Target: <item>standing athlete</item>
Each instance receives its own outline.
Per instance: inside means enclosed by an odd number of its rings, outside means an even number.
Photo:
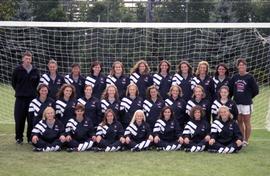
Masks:
[[[28,114],[29,105],[32,100],[36,97],[36,89],[38,85],[40,76],[39,75],[39,71],[32,64],[32,56],[31,52],[27,51],[23,54],[22,59],[22,63],[18,66],[17,66],[13,72],[12,77],[12,86],[15,91],[15,98],[16,96],[14,111],[15,125],[15,129],[16,137],[15,135],[16,143],[18,144],[22,144],[23,140],[23,135],[25,124],[26,118],[27,120],[27,125],[28,123],[27,132],[27,138],[28,142],[31,142],[31,131],[33,127],[32,126],[32,120]]]

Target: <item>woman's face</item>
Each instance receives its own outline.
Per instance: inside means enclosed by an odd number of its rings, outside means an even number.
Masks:
[[[101,70],[101,66],[99,65],[97,65],[92,68],[93,70],[93,74],[95,75],[99,75]]]
[[[77,109],[76,111],[75,109],[76,118],[80,118],[79,119],[83,118],[84,112],[85,111],[81,109]]]
[[[72,93],[72,88],[68,87],[67,86],[64,90],[64,97],[69,98],[71,97]]]
[[[201,88],[195,87],[194,92],[195,98],[198,99],[202,99],[203,97],[203,92]]]
[[[199,67],[199,74],[207,74],[207,65],[203,64],[202,63]]]
[[[47,97],[48,93],[48,91],[47,87],[42,87],[39,91],[40,97],[44,97],[42,98]]]
[[[225,76],[226,71],[225,67],[221,66],[219,66],[217,70],[218,71],[218,75],[221,76]]]
[[[195,110],[194,115],[194,119],[197,120],[201,120],[201,115],[202,115],[200,110]]]
[[[108,90],[108,97],[110,98],[114,98],[116,93],[116,92],[115,88],[111,86],[110,88],[109,86],[107,92]]]
[[[177,87],[173,87],[171,91],[171,94],[173,98],[177,98],[178,97],[180,93],[178,88]]]
[[[224,98],[228,98],[229,94],[228,90],[223,88],[221,89],[220,90],[220,97],[224,99]]]
[[[189,68],[187,64],[181,64],[180,68],[183,75],[184,74],[188,74]]]
[[[92,87],[91,86],[87,86],[84,91],[85,95],[85,97],[91,97],[92,95]]]
[[[143,121],[144,117],[142,112],[138,112],[137,114],[136,112],[135,120],[137,124],[141,124]]]
[[[115,64],[114,70],[115,74],[122,74],[123,70],[122,65],[120,64]]]
[[[162,62],[160,66],[160,68],[161,72],[166,73],[168,73],[168,70],[169,66],[166,62]]]
[[[219,111],[219,115],[221,119],[221,120],[225,122],[228,121],[230,114],[230,113],[227,109],[223,108],[220,108]]]
[[[135,86],[130,86],[128,90],[129,91],[129,95],[132,96],[136,96],[136,91],[137,91]]]
[[[170,109],[166,109],[163,113],[164,118],[167,122],[171,117],[172,113]]]
[[[238,69],[239,73],[245,73],[247,69],[247,67],[244,63],[240,62],[238,66]]]
[[[151,89],[150,90],[150,97],[153,98],[157,98],[158,92],[155,88]]]
[[[109,124],[111,124],[113,121],[114,117],[112,112],[108,112],[110,113],[107,113],[106,119]]]
[[[72,68],[72,73],[74,76],[78,76],[80,73],[80,67],[76,66]]]
[[[144,63],[140,63],[139,66],[139,71],[140,73],[144,73],[146,71],[146,67]]]
[[[52,73],[56,73],[57,71],[57,65],[54,63],[50,63],[48,66],[49,72]]]
[[[55,113],[53,109],[48,109],[45,113],[46,120],[50,122],[54,120],[55,118]]]

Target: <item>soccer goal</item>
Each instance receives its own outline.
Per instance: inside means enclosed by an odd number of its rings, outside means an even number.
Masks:
[[[82,74],[86,76],[89,74],[89,69],[91,61],[100,60],[103,64],[104,73],[107,74],[112,64],[115,60],[119,60],[124,63],[126,73],[129,73],[130,69],[137,60],[142,59],[146,59],[151,68],[152,73],[157,72],[157,66],[160,60],[165,59],[169,60],[172,65],[172,74],[177,70],[177,66],[181,60],[188,60],[192,65],[195,71],[198,61],[205,60],[209,62],[211,74],[214,73],[215,67],[218,63],[223,62],[229,66],[231,75],[236,72],[235,65],[235,60],[240,57],[246,58],[249,66],[249,71],[254,75],[260,86],[260,94],[255,98],[254,105],[255,110],[253,114],[252,121],[254,128],[265,129],[269,124],[270,78],[270,23],[102,23],[60,22],[0,22],[0,88],[1,92],[0,101],[0,123],[13,123],[14,93],[10,85],[12,71],[16,65],[20,63],[22,53],[26,50],[30,50],[33,54],[33,64],[44,74],[47,70],[47,64],[50,57],[58,61],[60,74],[66,74],[70,72],[70,67],[73,62],[81,64]]]

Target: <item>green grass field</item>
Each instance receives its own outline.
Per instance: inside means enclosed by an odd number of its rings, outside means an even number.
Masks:
[[[0,175],[6,176],[10,175],[14,176],[18,175],[23,176],[34,176],[53,175],[57,176],[62,175],[66,176],[83,175],[100,175],[104,176],[121,175],[153,175],[157,176],[162,175],[183,175],[187,176],[196,175],[206,176],[211,175],[228,176],[251,176],[255,175],[260,176],[269,176],[270,160],[270,154],[269,150],[270,142],[270,133],[265,130],[254,130],[249,146],[237,154],[227,154],[195,153],[186,153],[182,151],[172,152],[155,151],[137,152],[122,152],[112,153],[98,152],[68,153],[64,151],[53,153],[40,153],[32,152],[32,146],[28,144],[18,145],[14,143],[13,124],[6,125],[0,124]]]
[[[254,128],[249,146],[237,154],[225,154],[221,155],[217,154],[203,153],[186,153],[182,151],[172,152],[163,152],[151,151],[135,153],[129,152],[106,153],[100,152],[68,153],[64,151],[53,153],[40,153],[32,152],[32,146],[28,144],[18,145],[15,144],[14,135],[13,113],[14,93],[10,87],[6,86],[0,86],[0,103],[1,107],[0,120],[0,176],[16,175],[25,176],[62,175],[66,176],[83,175],[100,175],[104,176],[125,175],[153,175],[157,176],[162,175],[182,175],[186,176],[197,175],[206,176],[210,175],[229,176],[270,176],[270,158],[270,133],[265,128],[268,109],[270,90],[269,88],[262,88],[260,95],[256,97],[254,104],[253,123]]]

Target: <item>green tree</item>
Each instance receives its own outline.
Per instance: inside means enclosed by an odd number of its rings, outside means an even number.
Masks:
[[[16,1],[12,0],[6,0],[4,1],[0,1],[0,20],[5,21],[11,20],[14,15],[16,10],[15,11],[16,3],[18,1],[14,0]]]
[[[28,21],[32,20],[32,15],[33,11],[31,6],[29,2],[27,1],[29,0],[22,0],[19,2],[18,3],[15,16],[14,15],[13,20],[18,21]]]
[[[113,0],[115,1],[109,0],[103,0],[105,1],[100,1],[94,2],[92,7],[90,8],[89,9],[87,15],[87,21],[91,21],[110,22],[120,22],[118,21],[127,22],[134,21],[134,16],[129,12],[128,8],[124,6],[123,0]]]
[[[215,6],[214,10],[211,12],[210,13],[210,21],[213,22],[237,22],[236,12],[234,11],[233,10],[233,5],[232,1],[228,0],[220,0]]]
[[[186,5],[185,0],[173,0],[169,1],[165,1],[158,5],[156,4],[154,8],[154,21],[159,22],[184,22],[186,19],[186,13],[185,8],[186,10]]]
[[[266,1],[258,1],[260,2],[256,2],[256,3],[254,11],[255,11],[254,14],[255,14],[253,19],[255,23],[256,22],[270,22],[270,18],[269,14],[270,10],[270,2]]]
[[[135,17],[136,15],[135,19],[136,17],[136,22],[145,22],[146,20],[146,8],[144,4],[142,3],[137,3],[136,6]]]
[[[236,19],[237,17],[237,22],[250,22],[254,20],[254,12],[255,8],[254,8],[256,4],[250,0],[246,0],[244,1],[233,1],[232,4],[232,9],[235,13]]]
[[[39,1],[31,0],[31,1],[33,8],[33,12],[34,20],[37,21],[67,21],[66,14],[59,2],[58,0],[53,0]]]
[[[214,0],[190,0],[190,1],[187,7],[187,16],[188,14],[187,21],[190,22],[209,22],[210,13],[209,13],[214,7]]]

